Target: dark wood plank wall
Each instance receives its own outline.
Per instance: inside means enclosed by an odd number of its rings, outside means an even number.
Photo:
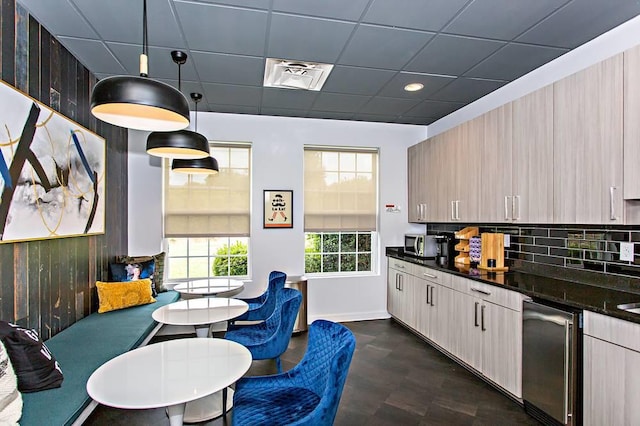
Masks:
[[[98,121],[89,113],[90,92],[97,79],[19,4],[14,0],[0,0],[1,15],[0,26],[0,70],[2,79],[106,139],[106,231],[104,235],[54,239],[38,241],[0,244],[0,319],[37,329],[45,340],[96,309],[95,280],[107,279],[108,263],[115,255],[127,253],[127,131]]]

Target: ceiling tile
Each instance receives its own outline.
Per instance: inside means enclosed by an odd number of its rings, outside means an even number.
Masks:
[[[631,17],[640,14],[640,3],[636,0],[617,0],[613,1],[591,0],[583,0],[579,1],[573,1],[519,37],[517,41],[569,48],[574,48],[626,21]]]
[[[339,60],[339,64],[353,65],[394,70],[401,70],[410,59],[433,37],[433,33],[413,31],[413,30],[394,29],[369,25],[360,25]],[[376,51],[372,55],[372,49]]]
[[[203,105],[207,104],[206,94],[204,92],[202,85],[197,81],[184,81],[184,79],[181,83],[181,91],[187,100],[190,106],[190,110],[195,110],[195,104],[190,97],[190,93],[200,93],[204,95],[204,99],[199,103],[198,108],[199,111],[203,111]],[[178,81],[171,79],[158,79],[158,80],[170,85],[177,89],[178,87]]]
[[[182,28],[188,40],[190,49],[210,52],[233,53],[248,55],[262,55],[264,51],[264,43],[266,32],[268,14],[266,12],[197,3],[188,3],[175,1],[175,5]]]
[[[67,0],[51,0],[47,1],[37,0],[20,0],[20,2],[29,12],[41,22],[47,22],[43,25],[52,34],[58,36],[67,36],[79,38],[86,38],[97,39],[98,36],[76,9],[71,6]]]
[[[315,111],[353,112],[358,110],[371,98],[364,96],[344,94],[325,93],[321,92],[318,96],[312,108]]]
[[[438,31],[453,18],[468,1],[468,0],[374,0],[364,17],[363,22],[423,30]]]
[[[233,55],[209,53],[197,52],[192,52],[191,56],[196,67],[200,70],[199,77],[203,83],[217,83],[238,84],[258,86],[262,86],[264,70],[264,63],[262,58]]]
[[[264,0],[199,0],[200,2],[205,3],[212,3],[224,5],[244,7],[267,10],[269,7],[269,2]]]
[[[260,112],[258,107],[235,105],[229,105],[209,104],[208,112],[213,112],[222,113],[245,114],[251,114],[256,115]]]
[[[420,102],[420,100],[414,99],[405,99],[381,97],[374,97],[362,108],[358,112],[359,115],[363,114],[386,115],[399,115],[404,113],[412,108]]]
[[[111,75],[116,74],[120,75],[129,73],[126,70],[111,53],[102,42],[93,40],[62,37],[57,38],[82,64],[92,64],[92,71],[96,73],[110,74]]]
[[[107,1],[83,0],[74,0],[81,13],[90,21],[103,40],[130,43],[134,40],[141,48],[142,44],[143,20],[142,2],[127,0],[111,0]],[[168,0],[149,2],[147,7],[148,25],[148,45],[157,46],[177,48],[184,48],[185,44]],[[114,11],[117,11],[117,19],[104,19],[114,15]]]
[[[459,78],[454,81],[432,96],[432,98],[436,100],[458,102],[469,103],[503,86],[507,82],[503,81],[499,81],[468,78]]]
[[[440,118],[464,106],[466,104],[459,102],[443,102],[426,100],[416,106],[403,115],[405,117],[419,117],[424,118],[428,117],[435,118]]]
[[[437,75],[405,72],[404,71],[395,75],[393,79],[380,91],[379,96],[400,98],[417,99],[424,99],[436,92],[449,83],[453,81],[457,77]],[[404,88],[408,83],[420,83],[425,86],[422,90],[413,92],[405,91]]]
[[[427,46],[407,65],[406,70],[434,74],[455,75],[460,75],[497,50],[507,43],[483,39],[439,34],[431,40]]]
[[[294,0],[274,0],[273,5],[273,11],[287,12],[305,15],[355,21],[359,20],[369,0],[350,0],[348,1],[340,0],[306,1]]]
[[[256,107],[259,106],[262,93],[262,89],[258,87],[245,86],[241,86],[221,84],[203,83],[204,93],[209,104],[230,105],[252,106]]]
[[[175,49],[168,48],[150,47],[148,55],[149,59],[149,76],[153,78],[164,79],[178,79],[178,65],[172,60],[171,51]],[[106,43],[109,48],[127,69],[129,74],[139,74],[139,56],[141,52],[141,46],[135,45],[116,43]],[[181,78],[184,80],[196,80],[197,76],[192,59],[188,54],[187,62],[181,66]]]
[[[333,69],[322,89],[325,92],[335,92],[373,96],[397,73],[394,71],[344,66],[337,65]]]
[[[481,37],[510,40],[520,34],[564,4],[568,0],[475,0],[445,28],[443,32]]]
[[[328,20],[324,19],[299,17],[273,13],[269,34],[268,56],[273,58],[290,59],[328,63],[335,62],[354,28],[356,24]]]
[[[565,49],[511,43],[500,50],[488,58],[466,73],[465,76],[499,80],[512,80],[516,79],[538,67],[550,61],[567,52]]]
[[[275,108],[298,109],[307,110],[311,107],[319,92],[313,91],[299,90],[279,88],[264,88],[262,100],[262,107]]]

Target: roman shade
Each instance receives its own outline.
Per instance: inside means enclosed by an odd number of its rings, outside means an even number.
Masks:
[[[165,160],[163,169],[164,179],[164,238],[239,236],[250,236],[250,182],[251,148],[249,144],[225,144],[213,143],[210,148],[212,156],[218,160],[220,173],[213,175],[172,173],[169,161]]]
[[[306,232],[355,231],[375,231],[377,227],[378,150],[371,148],[347,148],[306,146],[304,154],[304,227]]]

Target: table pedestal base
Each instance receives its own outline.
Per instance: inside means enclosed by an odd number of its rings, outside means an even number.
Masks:
[[[185,407],[186,404],[182,403],[183,404],[172,405],[167,408],[167,413],[170,422],[170,426],[182,426],[184,421]]]
[[[222,411],[222,396],[223,392],[219,391],[207,397],[202,398],[187,403],[184,412],[183,423],[195,423],[204,422],[218,417],[224,414]],[[227,388],[227,410],[231,409],[233,404],[233,396],[234,392],[231,388]]]

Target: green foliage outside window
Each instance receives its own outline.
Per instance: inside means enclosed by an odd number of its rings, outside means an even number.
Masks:
[[[372,271],[371,258],[371,233],[347,232],[340,233],[306,233],[305,252],[305,273],[353,272]]]
[[[239,241],[234,242],[231,246],[225,245],[217,250],[213,265],[213,276],[246,276],[248,271],[247,252],[247,246]]]

